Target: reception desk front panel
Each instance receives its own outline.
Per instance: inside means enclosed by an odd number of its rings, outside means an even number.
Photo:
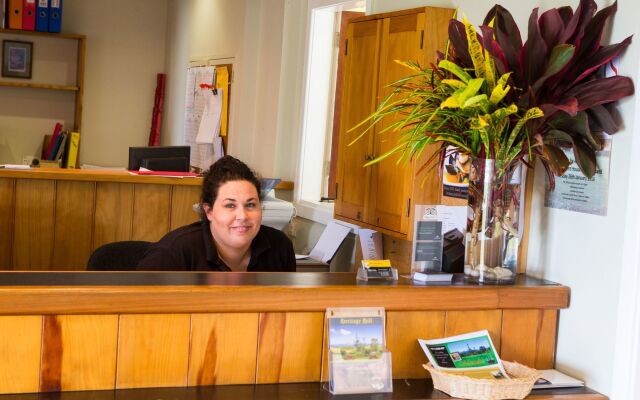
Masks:
[[[439,337],[487,328],[505,360],[515,360],[539,368],[553,367],[558,310],[568,306],[569,288],[522,276],[514,286],[469,286],[457,277],[453,284],[442,286],[418,286],[403,278],[396,284],[356,284],[354,274],[304,273],[81,273],[0,272],[0,367],[0,393],[10,393],[230,384],[312,382],[326,379],[326,330],[323,313],[327,307],[378,306],[386,308],[387,346],[392,353],[394,378],[415,378],[427,376],[421,365],[426,360],[415,339]]]

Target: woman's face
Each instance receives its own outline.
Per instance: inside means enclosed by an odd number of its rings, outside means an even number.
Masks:
[[[250,244],[259,231],[262,219],[262,211],[257,190],[252,183],[243,180],[227,181],[219,187],[217,197],[212,207],[204,206],[206,216],[210,223],[210,228],[216,244],[232,249],[245,250]]]

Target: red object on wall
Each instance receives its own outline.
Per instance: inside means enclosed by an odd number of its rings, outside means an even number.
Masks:
[[[162,117],[163,104],[166,78],[166,74],[159,73],[157,76],[157,84],[155,94],[155,98],[149,137],[148,146],[160,146],[160,133]]]

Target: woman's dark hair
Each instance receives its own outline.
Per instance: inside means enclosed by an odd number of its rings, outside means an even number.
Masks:
[[[261,183],[254,172],[243,162],[231,156],[227,155],[222,157],[210,166],[209,170],[205,173],[202,187],[201,200],[202,204],[208,204],[212,206],[217,198],[219,187],[226,182],[239,180],[251,182],[255,187],[259,197],[261,198]]]

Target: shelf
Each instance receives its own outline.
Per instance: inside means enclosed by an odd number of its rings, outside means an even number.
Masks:
[[[63,85],[43,84],[28,83],[9,81],[0,81],[0,87],[10,87],[29,88],[40,89],[55,90],[76,92],[80,90],[78,86]]]
[[[78,40],[87,38],[85,35],[64,33],[37,32],[37,31],[14,30],[10,29],[0,29],[0,33],[7,34],[13,34],[33,36],[37,36],[54,38],[71,39]]]

